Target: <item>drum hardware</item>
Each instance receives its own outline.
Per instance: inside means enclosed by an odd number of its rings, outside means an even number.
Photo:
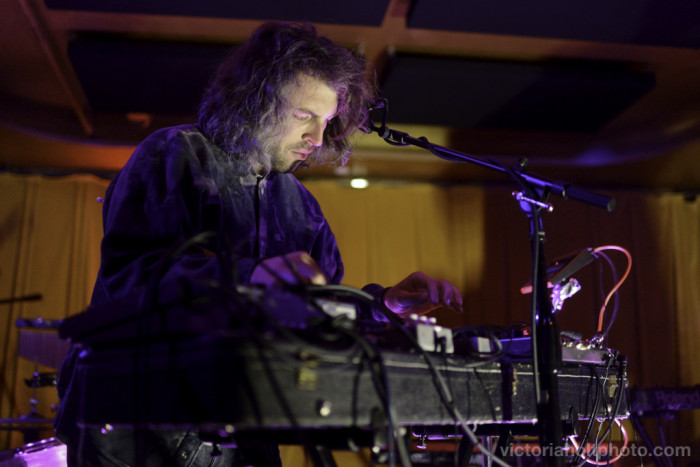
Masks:
[[[52,429],[52,419],[45,418],[36,412],[35,408],[29,413],[16,418],[0,419],[0,430],[22,431],[25,444],[34,443],[42,439],[41,432]]]
[[[25,384],[29,387],[36,388],[50,386],[56,386],[58,378],[58,373],[56,372],[40,373],[35,371],[31,379],[25,379]]]
[[[21,318],[16,320],[16,326],[19,330],[18,351],[18,356],[22,357],[45,366],[55,369],[59,368],[68,350],[70,343],[64,340],[59,337],[57,331],[61,321],[55,320],[48,320],[40,318],[32,319],[25,319]]]
[[[51,428],[52,421],[39,414],[37,409],[39,402],[37,395],[37,389],[41,387],[52,386],[56,385],[58,373],[38,373],[38,363],[35,363],[35,371],[31,379],[25,379],[25,384],[32,389],[32,395],[29,400],[30,406],[30,412],[15,419],[0,420],[0,426],[4,429],[22,431],[25,443],[35,443],[42,439],[40,431]]]
[[[24,378],[25,384],[33,390],[29,400],[30,408],[28,413],[15,418],[0,419],[0,430],[7,430],[22,431],[25,444],[38,443],[42,438],[41,433],[52,428],[52,419],[44,417],[38,411],[39,400],[37,390],[44,387],[55,387],[58,379],[58,372],[39,372],[39,364],[57,369],[67,351],[68,343],[58,338],[56,330],[61,321],[47,320],[41,318],[27,319],[19,318],[16,322],[16,327],[19,328],[18,356],[34,361],[34,371],[31,378]]]
[[[67,465],[67,450],[66,445],[54,437],[26,444],[26,445],[4,453],[0,453],[0,467],[37,466],[47,466],[58,467]]]

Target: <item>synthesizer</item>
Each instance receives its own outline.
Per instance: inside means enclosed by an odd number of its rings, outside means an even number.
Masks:
[[[461,424],[531,427],[537,422],[533,367],[525,341],[508,341],[503,346],[507,353],[481,352],[453,337],[450,331],[420,319],[398,330],[395,324],[357,320],[354,307],[306,302],[293,294],[263,294],[248,290],[238,296],[236,307],[224,306],[225,300],[172,300],[143,315],[130,306],[117,303],[68,318],[59,327],[59,335],[85,347],[76,364],[75,384],[85,396],[76,419],[81,427],[193,429],[220,435],[262,431],[343,430],[377,431],[377,426],[390,422],[393,426],[452,427]],[[608,349],[566,358],[557,373],[561,422],[594,418],[625,418],[630,414],[625,359]]]
[[[533,371],[531,362],[499,360],[482,361],[462,355],[429,353],[382,350],[373,353],[355,344],[339,349],[299,340],[278,341],[233,334],[227,336],[211,337],[85,352],[78,364],[78,382],[87,396],[78,419],[83,426],[143,426],[165,428],[196,428],[204,430],[244,430],[313,428],[370,427],[377,413],[391,414],[394,423],[404,425],[453,425],[457,422],[451,407],[456,407],[466,423],[533,423],[537,420],[533,382]],[[565,420],[575,414],[578,419],[611,416],[610,406],[620,407],[614,417],[626,417],[629,413],[625,375],[617,361],[599,365],[564,364],[558,374],[561,413]]]

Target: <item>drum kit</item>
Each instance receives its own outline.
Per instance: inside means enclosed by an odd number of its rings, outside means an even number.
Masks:
[[[58,372],[39,372],[37,368],[41,365],[57,370],[68,350],[69,343],[59,338],[57,331],[59,321],[39,319],[18,319],[15,324],[19,329],[18,356],[35,362],[35,370],[32,377],[24,380],[25,384],[32,389],[29,413],[13,418],[0,419],[0,430],[19,431],[23,433],[25,445],[10,451],[0,452],[0,467],[31,466],[66,466],[66,446],[55,438],[41,439],[41,433],[52,429],[52,418],[46,418],[38,413],[37,406],[39,402],[38,391],[43,388],[56,387]]]

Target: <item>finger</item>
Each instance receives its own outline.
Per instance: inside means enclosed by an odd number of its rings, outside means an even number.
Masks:
[[[461,298],[461,295],[458,297],[453,298],[448,306],[448,307],[454,311],[461,313],[463,312],[463,306]]]
[[[461,292],[457,289],[455,288],[456,293],[457,295],[456,306],[455,310],[463,314],[463,298]]]
[[[436,305],[440,303],[442,298],[441,288],[439,282],[435,279],[429,277],[422,273],[417,273],[416,276],[417,281],[413,282],[416,290],[425,290],[426,294],[426,298],[431,304]]]
[[[294,255],[294,260],[298,273],[302,278],[304,283],[318,285],[327,285],[328,281],[325,275],[316,262],[307,252],[297,252],[290,255]]]
[[[428,301],[429,295],[427,291],[424,290],[420,291],[411,292],[407,291],[399,291],[396,298],[398,303],[401,307],[406,308],[424,305]]]
[[[410,288],[417,291],[424,290],[426,294],[425,300],[426,304],[430,304],[430,309],[434,309],[440,306],[450,307],[452,302],[453,292],[453,288],[452,284],[445,280],[437,279],[430,277],[419,271],[409,275],[410,281]],[[419,304],[415,303],[416,307]]]
[[[251,275],[251,283],[258,283],[268,285],[301,285],[305,284],[326,285],[327,279],[318,265],[308,253],[302,252],[295,252],[280,256],[267,258],[259,263]]]
[[[448,281],[440,279],[434,279],[427,277],[426,286],[431,291],[437,290],[432,297],[430,302],[435,306],[432,308],[443,307],[448,308],[458,312],[462,312],[462,299],[461,294],[457,288]]]
[[[461,294],[457,288],[452,284],[446,281],[445,282],[445,305],[453,310],[461,313],[463,311],[462,304],[462,298]]]
[[[251,275],[250,282],[254,284],[258,284],[270,286],[273,285],[283,285],[287,280],[283,277],[283,273],[277,266],[276,268],[274,262],[267,259],[259,263],[253,271]]]
[[[408,290],[395,287],[390,287],[383,298],[384,305],[393,312],[401,316],[405,315],[412,312],[419,312],[415,310],[424,305],[427,299],[427,291],[418,291],[412,292]]]

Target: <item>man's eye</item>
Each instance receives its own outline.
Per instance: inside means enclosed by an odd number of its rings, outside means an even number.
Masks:
[[[293,113],[294,118],[301,121],[305,120],[309,118],[309,114],[295,113]]]

